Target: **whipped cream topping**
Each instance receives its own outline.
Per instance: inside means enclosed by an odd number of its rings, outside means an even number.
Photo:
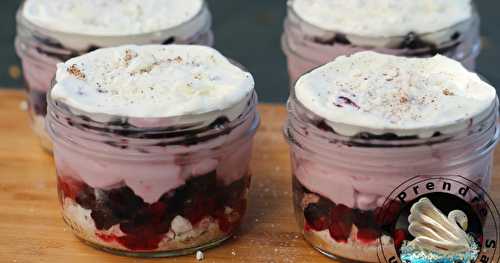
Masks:
[[[432,58],[404,58],[367,51],[348,56],[343,56],[303,76],[298,80],[294,89],[297,98],[305,107],[326,120],[327,124],[341,135],[352,136],[365,132],[377,134],[393,133],[402,136],[418,136],[422,138],[429,137],[437,132],[451,133],[463,130],[473,122],[483,120],[494,105],[496,98],[496,92],[494,88],[481,80],[477,75],[466,70],[460,63],[448,58],[438,55]]]
[[[455,25],[466,20],[472,16],[472,5],[471,0],[456,0],[452,1],[446,0],[356,0],[290,0],[289,4],[298,16],[307,22],[322,29],[361,36],[382,37],[402,36],[412,32],[420,34],[435,32]]]
[[[153,32],[163,30],[177,26],[188,21],[194,17],[201,11],[204,4],[203,0],[184,0],[180,1],[176,0],[129,0],[125,1],[119,0],[87,0],[83,1],[75,0],[27,0],[24,5],[23,11],[23,15],[27,20],[36,25],[50,30],[88,35],[116,36],[140,34]]]
[[[101,49],[73,59],[58,65],[55,84],[51,92],[52,99],[64,103],[77,112],[81,112],[90,117],[98,114],[137,118],[164,118],[178,116],[201,114],[225,110],[239,104],[253,92],[254,82],[252,75],[233,65],[230,61],[217,51],[209,47],[185,45],[157,45],[135,46],[131,45],[112,48]]]

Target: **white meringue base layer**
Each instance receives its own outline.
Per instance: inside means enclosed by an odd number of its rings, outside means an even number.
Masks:
[[[192,248],[226,238],[228,234],[219,229],[218,221],[208,216],[194,226],[189,223],[189,221],[177,215],[172,222],[172,226],[170,230],[159,244],[157,250],[147,252],[156,252],[180,250]],[[104,236],[122,236],[126,235],[120,229],[119,225],[112,226],[109,230],[105,231],[97,230],[94,222],[91,216],[91,210],[85,209],[69,198],[65,198],[63,206],[63,216],[65,221],[71,228],[74,234],[80,238],[95,245],[100,246],[104,248],[125,251],[130,250],[115,241],[108,242],[99,237],[98,234]]]
[[[312,230],[308,231],[305,231],[304,236],[307,241],[314,247],[326,255],[334,258],[339,257],[346,259],[365,262],[380,262],[376,252],[379,251],[381,246],[378,240],[369,244],[361,243],[354,238],[357,234],[357,229],[355,225],[353,226],[351,234],[347,243],[341,243],[334,240],[330,235],[329,230],[317,231]],[[393,239],[388,236],[383,235],[381,238],[382,245],[385,249],[389,250],[394,247]]]

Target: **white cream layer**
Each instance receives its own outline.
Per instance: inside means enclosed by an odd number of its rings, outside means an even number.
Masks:
[[[23,14],[26,19],[36,25],[50,30],[87,35],[116,36],[140,34],[149,33],[163,30],[177,26],[188,21],[193,18],[201,11],[204,4],[202,0],[126,0],[128,1],[119,0],[27,0],[23,9]]]
[[[322,29],[368,37],[386,37],[403,36],[411,32],[421,34],[439,31],[455,25],[468,19],[472,16],[472,4],[470,0],[399,0],[290,0],[289,4],[298,16],[309,23]]]
[[[113,48],[101,49],[70,60],[63,64],[58,65],[56,77],[57,83],[51,92],[51,96],[54,100],[63,102],[73,109],[91,114],[102,114],[138,118],[163,118],[207,113],[215,111],[225,110],[239,103],[253,91],[254,81],[251,74],[242,70],[233,64],[219,52],[211,48],[202,46],[172,45],[149,45],[147,46],[124,46]]]
[[[358,53],[348,57],[343,56],[305,75],[298,80],[295,87],[295,93],[299,101],[307,108],[316,114],[326,119],[328,124],[340,135],[351,136],[364,132],[375,134],[393,133],[402,136],[431,137],[435,132],[450,133],[464,129],[473,120],[477,121],[484,117],[496,100],[496,92],[494,88],[481,80],[477,75],[468,71],[458,62],[439,55],[432,58],[405,58],[380,54],[368,51]]]

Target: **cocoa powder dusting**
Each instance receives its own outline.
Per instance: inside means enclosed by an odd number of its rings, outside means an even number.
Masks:
[[[81,80],[85,80],[85,74],[78,68],[76,64],[72,64],[67,70],[68,73],[72,75]]]
[[[175,62],[180,63],[183,61],[182,57],[179,56],[175,58]]]
[[[444,95],[447,96],[453,96],[454,94],[454,93],[447,89],[444,89],[443,92]]]

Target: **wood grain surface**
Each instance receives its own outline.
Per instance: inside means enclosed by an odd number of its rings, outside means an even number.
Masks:
[[[196,262],[195,256],[191,256],[163,259],[141,259],[116,256],[99,251],[87,246],[76,239],[62,221],[56,192],[55,173],[52,157],[40,148],[37,139],[30,131],[28,114],[22,110],[23,93],[15,91],[0,91],[0,262],[30,263],[35,262],[65,263],[120,262]],[[311,248],[301,237],[294,218],[292,206],[291,180],[288,149],[282,134],[282,126],[287,113],[282,105],[268,105],[258,107],[262,116],[262,124],[256,138],[252,166],[254,178],[250,196],[249,210],[242,227],[235,237],[218,247],[205,252],[205,262],[333,262]],[[494,191],[493,198],[500,204],[500,191]],[[500,186],[500,180],[495,177],[493,189],[498,190]],[[495,171],[498,173],[499,165]]]

